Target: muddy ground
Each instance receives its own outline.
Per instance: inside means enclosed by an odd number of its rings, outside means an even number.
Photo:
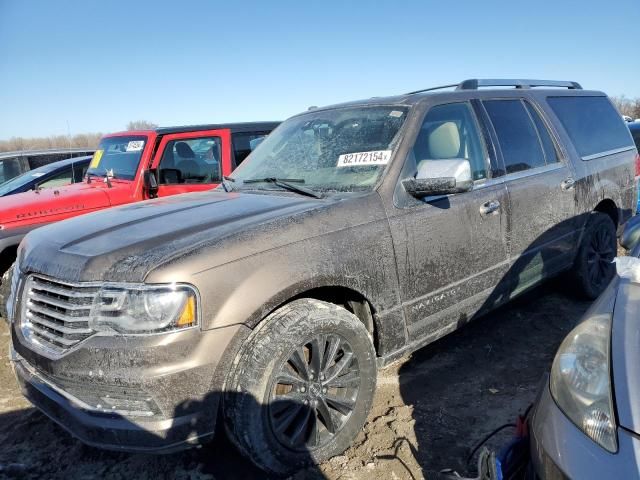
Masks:
[[[376,400],[367,424],[352,448],[322,465],[297,473],[293,479],[389,479],[436,478],[439,470],[449,466],[466,473],[465,459],[470,450],[484,435],[503,423],[510,422],[533,401],[542,375],[548,370],[559,343],[589,305],[557,292],[556,284],[536,289],[510,305],[480,319],[381,372]],[[255,479],[266,477],[235,452],[226,440],[220,439],[203,448],[166,456],[132,455],[107,452],[84,446],[30,406],[21,396],[12,375],[7,355],[9,336],[5,323],[0,320],[0,348],[3,353],[0,368],[0,478],[147,479]],[[506,433],[488,443],[495,447],[509,438]]]

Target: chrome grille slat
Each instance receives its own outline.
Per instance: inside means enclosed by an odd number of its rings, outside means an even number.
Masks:
[[[71,298],[93,298],[98,291],[97,287],[79,287],[88,291],[82,292],[72,290],[68,288],[60,287],[56,286],[55,282],[50,281],[42,282],[36,279],[33,283],[36,290],[43,290],[57,295],[64,296]]]
[[[94,285],[75,285],[67,284],[36,275],[29,275],[26,280],[22,296],[23,302],[21,320],[21,330],[26,339],[30,341],[33,345],[58,354],[63,353],[95,333],[89,326],[89,318],[92,306],[96,297],[99,293],[99,288]]]
[[[38,335],[36,332],[33,332],[33,336],[36,338],[31,342],[44,347],[48,350],[52,351],[58,354],[64,353],[69,347],[62,347],[59,345],[50,341],[43,337]]]
[[[68,302],[57,299],[57,298],[39,294],[36,289],[32,289],[28,294],[28,295],[31,300],[43,303],[47,303],[51,305],[69,310],[89,310],[92,306],[89,304],[72,304]]]
[[[57,343],[61,344],[68,347],[75,345],[79,340],[73,340],[67,339],[61,336],[57,335],[51,333],[45,329],[35,325],[33,323],[31,327],[38,336],[42,336],[51,341]]]
[[[31,312],[27,312],[27,317],[34,323],[40,324],[48,328],[56,330],[63,334],[70,334],[74,335],[91,334],[92,330],[88,328],[84,328],[78,327],[70,328],[50,321]]]
[[[59,312],[59,311],[41,306],[28,301],[27,306],[28,311],[33,311],[38,313],[43,314],[61,321],[70,323],[79,322],[88,322],[88,315],[84,316],[70,316]]]

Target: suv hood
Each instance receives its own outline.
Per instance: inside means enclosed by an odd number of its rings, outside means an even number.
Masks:
[[[23,225],[53,221],[57,220],[56,215],[64,218],[73,212],[104,208],[110,206],[109,197],[103,188],[98,188],[82,183],[56,188],[49,188],[38,191],[30,191],[0,198],[0,224],[7,228],[12,228],[12,223]]]
[[[305,221],[302,215],[314,210],[327,212],[337,203],[350,203],[344,197],[332,196],[321,200],[284,194],[229,193],[210,191],[175,196],[127,205],[85,215],[38,229],[30,233],[23,242],[20,263],[22,270],[37,272],[67,281],[143,281],[151,270],[171,260],[201,248],[215,249],[217,255],[207,255],[200,267],[213,266],[312,236],[327,233],[329,225],[335,229],[351,225],[352,219],[342,214],[343,222]],[[269,231],[255,232],[260,228]]]

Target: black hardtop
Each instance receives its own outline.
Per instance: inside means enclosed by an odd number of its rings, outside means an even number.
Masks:
[[[606,96],[604,92],[598,91],[584,90],[577,82],[569,81],[541,80],[506,79],[468,79],[459,83],[427,88],[399,95],[383,97],[375,97],[336,104],[310,109],[310,111],[320,111],[346,107],[386,105],[409,106],[421,103],[427,99],[435,99],[446,102],[462,101],[464,100],[514,97],[519,98],[534,97],[538,98],[550,96]]]
[[[276,128],[281,123],[276,121],[264,121],[262,122],[251,122],[233,123],[213,124],[195,125],[185,126],[163,127],[156,128],[154,130],[158,135],[162,135],[195,131],[206,130],[229,129],[233,133],[270,131]]]

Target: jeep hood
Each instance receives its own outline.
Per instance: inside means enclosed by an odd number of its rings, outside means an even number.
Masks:
[[[57,188],[49,188],[38,191],[30,191],[0,198],[0,224],[6,228],[11,228],[15,225],[24,225],[54,221],[60,218],[64,218],[76,212],[108,207],[110,204],[108,196],[104,189],[81,183]]]
[[[304,222],[311,212],[329,211],[337,204],[350,202],[339,195],[319,200],[296,195],[209,192],[186,194],[127,205],[81,216],[35,230],[25,237],[20,260],[23,271],[39,272],[62,280],[73,281],[143,281],[151,270],[175,259],[203,248],[215,251],[217,255],[203,255],[202,269],[327,232],[330,226],[335,229],[350,225],[352,220],[343,214],[343,223],[318,219]]]

